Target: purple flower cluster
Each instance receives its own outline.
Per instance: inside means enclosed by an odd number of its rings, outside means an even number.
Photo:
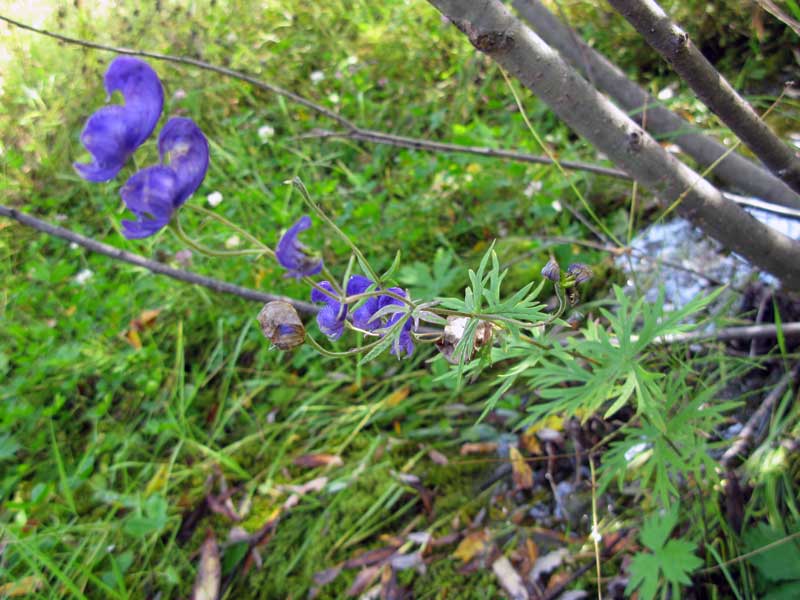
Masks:
[[[398,356],[404,352],[410,357],[415,349],[411,333],[414,323],[401,312],[392,313],[385,321],[380,317],[376,317],[376,313],[387,306],[404,304],[401,300],[387,294],[381,294],[366,299],[363,304],[350,315],[353,325],[362,330],[372,332],[378,330],[388,331],[402,319],[406,318],[399,335],[390,352]],[[317,321],[321,331],[331,339],[336,340],[342,335],[348,315],[348,306],[340,303],[334,298],[316,288],[311,291],[311,301],[326,304],[317,315]],[[360,275],[352,275],[347,283],[346,296],[352,296],[365,293],[372,287],[377,291],[379,290],[371,279]],[[337,296],[329,281],[323,281],[319,285],[333,296]],[[386,290],[397,296],[407,297],[406,292],[400,288],[393,287]]]
[[[114,178],[133,154],[153,132],[163,109],[163,88],[155,71],[146,63],[133,57],[122,56],[114,59],[105,75],[104,82],[109,99],[117,90],[124,97],[124,104],[103,107],[89,117],[81,135],[81,141],[92,156],[92,162],[73,164],[81,178],[94,182],[104,182]],[[121,198],[137,220],[122,220],[123,233],[129,240],[151,236],[168,224],[173,214],[201,184],[207,172],[209,160],[208,142],[200,129],[191,119],[174,117],[168,120],[159,135],[158,144],[160,164],[144,168],[133,175],[120,190]]]

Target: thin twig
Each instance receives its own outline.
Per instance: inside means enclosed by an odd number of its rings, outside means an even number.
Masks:
[[[243,81],[255,87],[281,96],[327,117],[346,129],[346,132],[326,132],[316,137],[338,137],[393,146],[419,150],[470,154],[537,164],[553,164],[551,158],[514,151],[500,150],[483,147],[474,147],[400,136],[363,128],[338,113],[300,95],[242,72],[191,58],[98,43],[71,37],[23,23],[0,14],[0,20],[20,28],[56,39],[62,42],[108,52],[136,56],[191,66]],[[624,171],[612,168],[572,161],[561,161],[561,165],[568,169],[585,171],[618,178],[630,179]]]
[[[549,165],[554,164],[550,157],[521,152],[485,147],[467,146],[407,137],[370,130],[358,129],[343,132],[339,132],[316,129],[309,135],[303,137],[334,138],[344,138],[411,149],[428,151],[462,153],[529,163]],[[630,181],[630,176],[624,171],[608,167],[573,161],[559,160],[564,169],[585,171]]]
[[[800,193],[800,159],[767,125],[752,108],[691,42],[688,34],[678,27],[654,0],[609,0],[609,2],[672,67],[706,105],[738,136],[768,168],[795,191]]]
[[[724,341],[758,339],[778,339],[778,326],[774,324],[768,325],[756,325],[731,327],[709,332],[696,332],[678,333],[656,338],[653,343],[662,345],[678,343],[683,343],[706,340],[719,341]],[[791,338],[800,337],[800,322],[790,322],[780,325],[784,338]],[[632,341],[636,340],[638,336],[631,336]]]
[[[67,229],[50,224],[28,214],[0,204],[0,216],[4,216],[37,230],[75,243],[94,252],[147,269],[152,272],[192,284],[203,286],[216,292],[232,294],[245,299],[263,303],[279,300],[290,303],[300,312],[308,314],[316,314],[319,308],[312,304],[282,296],[270,294],[239,286],[172,267],[88,238]]]
[[[755,440],[758,432],[774,406],[784,394],[789,386],[797,377],[800,372],[800,367],[796,367],[784,374],[777,384],[764,399],[759,407],[751,416],[733,444],[722,456],[721,463],[726,469],[730,468],[734,459],[743,454]]]

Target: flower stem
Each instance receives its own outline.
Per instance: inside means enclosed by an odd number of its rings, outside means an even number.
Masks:
[[[329,227],[331,227],[338,236],[345,241],[352,251],[358,258],[361,264],[367,271],[371,279],[377,283],[380,283],[380,278],[368,262],[361,251],[352,241],[325,213],[312,199],[308,191],[302,182],[299,177],[294,177],[290,182],[300,193],[305,201]]]
[[[382,341],[378,340],[365,346],[364,346],[346,351],[339,352],[327,350],[323,347],[311,336],[307,334],[306,339],[312,347],[316,349],[320,353],[326,356],[337,358],[351,356],[363,353],[368,351]]]
[[[262,255],[266,253],[263,249],[224,250],[217,250],[209,248],[197,242],[188,236],[180,225],[179,218],[176,216],[168,225],[169,228],[176,236],[180,240],[193,250],[203,255],[215,257],[225,257],[251,255]]]
[[[274,251],[249,232],[222,216],[214,212],[201,207],[190,204],[186,204],[192,209],[200,213],[221,223],[247,239],[252,243],[262,250],[264,254],[274,257]]]

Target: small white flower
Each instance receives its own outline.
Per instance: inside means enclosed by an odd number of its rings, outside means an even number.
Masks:
[[[225,241],[225,247],[228,249],[235,249],[240,245],[241,241],[238,235],[233,235]]]
[[[551,203],[551,207],[557,212],[561,212],[563,209],[562,205],[561,205],[560,201],[556,200],[555,200]]]
[[[83,285],[93,276],[93,272],[89,269],[83,269],[76,275],[74,279],[77,284]]]
[[[328,96],[328,100],[332,103],[334,104],[338,104],[340,100],[340,96],[335,93],[333,93]]]
[[[523,192],[523,195],[528,198],[531,198],[535,194],[542,190],[542,182],[537,180],[532,180],[528,185]]]
[[[258,130],[258,136],[262,143],[267,141],[275,135],[275,128],[267,124],[262,126]]]
[[[207,195],[207,200],[208,204],[212,207],[216,207],[223,201],[223,195],[219,191],[215,191]]]
[[[174,92],[173,96],[173,100],[175,101],[179,101],[187,97],[187,92],[184,90],[179,88]]]
[[[325,79],[325,75],[322,71],[316,70],[318,71],[313,71],[310,76],[310,79],[313,84],[317,84],[324,80]]]
[[[351,55],[346,59],[346,63],[349,67],[350,66],[357,64],[359,61],[357,56]]]
[[[657,94],[657,98],[662,101],[668,101],[674,97],[674,89],[671,87],[666,87]]]
[[[79,248],[79,246],[76,242],[72,242],[68,245],[71,250],[75,250]]]

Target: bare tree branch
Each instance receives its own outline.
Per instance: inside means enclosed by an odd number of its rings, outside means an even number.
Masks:
[[[725,468],[730,468],[737,457],[745,452],[752,443],[757,440],[759,431],[776,403],[781,399],[800,372],[800,368],[796,367],[787,372],[764,399],[759,407],[751,416],[744,427],[740,432],[735,441],[722,457],[721,462]]]
[[[667,135],[702,167],[710,167],[730,150],[711,137],[704,134],[679,116],[661,105],[604,56],[581,40],[574,31],[551,13],[540,0],[513,0],[513,6],[545,42],[558,50],[566,60],[589,76],[593,84],[609,95],[628,113],[639,113],[645,106],[647,111],[647,129],[660,135]],[[740,191],[772,203],[794,208],[800,208],[800,196],[773,174],[734,152],[729,154],[714,167],[713,174]]]
[[[707,332],[697,331],[673,334],[657,338],[654,343],[660,344],[687,343],[704,340],[724,341],[743,340],[778,340],[778,325],[772,324],[758,324],[753,325],[723,328],[715,331]],[[795,339],[800,338],[800,322],[790,322],[781,324],[780,332],[787,339]],[[638,339],[635,335],[631,339]]]
[[[800,36],[800,21],[791,17],[777,6],[773,0],[756,0],[761,8],[785,24],[793,30],[796,35]]]
[[[311,132],[318,138],[345,138],[374,143],[425,151],[472,154],[487,157],[505,159],[521,162],[541,164],[554,164],[549,157],[486,147],[465,146],[416,138],[412,138],[374,131],[361,129],[341,132],[318,130]],[[621,179],[629,180],[630,176],[622,170],[574,161],[558,161],[564,168],[570,170],[579,170]]]
[[[734,203],[725,199],[717,189],[671,155],[619,109],[613,105],[567,64],[556,52],[511,14],[499,0],[429,0],[462,31],[476,48],[486,53],[546,102],[566,123],[669,204],[678,203],[680,212],[702,230],[758,266],[774,274],[790,289],[800,290],[800,243],[767,227]]]
[[[773,173],[784,181],[796,192],[800,192],[800,159],[766,124],[692,43],[686,33],[676,25],[654,0],[609,0],[610,4],[627,19],[645,39],[675,70],[690,86],[697,95],[753,152]]]
[[[471,154],[537,164],[554,164],[548,156],[534,155],[522,152],[471,147],[400,136],[363,128],[334,111],[295,93],[242,72],[209,63],[196,59],[102,44],[71,37],[22,23],[6,16],[0,14],[0,20],[22,29],[53,38],[62,42],[103,51],[118,53],[191,66],[245,82],[256,88],[276,94],[329,118],[345,129],[345,133],[328,135],[323,137],[346,137],[357,140],[418,150],[447,152]],[[565,169],[586,171],[618,178],[628,178],[627,174],[617,169],[573,161],[564,161],[560,163]]]
[[[265,303],[276,300],[280,300],[290,303],[300,312],[308,314],[316,314],[319,308],[312,304],[282,296],[269,294],[175,268],[91,239],[64,228],[50,224],[28,214],[0,204],[0,215],[17,221],[44,233],[73,242],[94,252],[147,269],[152,272],[192,284],[202,286],[216,292],[232,294],[247,300]]]

